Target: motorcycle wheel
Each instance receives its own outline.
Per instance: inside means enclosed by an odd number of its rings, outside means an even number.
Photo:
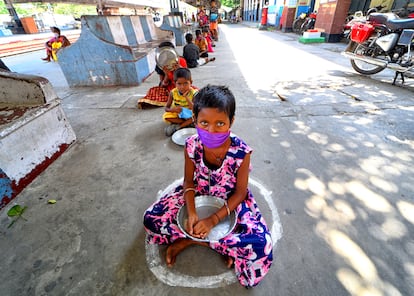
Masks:
[[[302,34],[306,31],[310,29],[313,29],[314,27],[315,20],[314,22],[313,19],[309,18],[307,18],[305,22],[301,25],[300,32]]]
[[[381,66],[371,64],[363,61],[351,59],[351,64],[353,69],[357,72],[364,75],[372,75],[380,72],[386,68]],[[354,53],[359,55],[366,56],[367,48],[366,46],[362,44],[358,44],[353,52]],[[379,56],[374,57],[377,58],[381,56]],[[385,55],[384,58],[385,60]]]
[[[292,29],[294,33],[300,33],[300,30],[304,20],[298,17],[297,20],[296,18],[292,25]]]

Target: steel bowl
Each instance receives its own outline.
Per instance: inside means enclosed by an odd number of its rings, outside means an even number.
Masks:
[[[162,47],[156,49],[156,63],[158,67],[162,69],[165,67],[169,68],[172,70],[176,64],[178,64],[179,60],[179,56],[175,49],[170,47]]]
[[[213,228],[205,239],[200,239],[192,236],[186,232],[185,227],[188,218],[188,214],[186,205],[183,205],[179,210],[177,216],[177,220],[179,229],[188,237],[194,240],[204,242],[210,242],[217,241],[226,236],[233,231],[237,221],[236,216],[236,212],[232,211],[229,216],[221,221]],[[202,195],[204,196],[195,196],[195,206],[199,219],[203,219],[211,215],[219,210],[225,204],[223,199],[212,196]]]
[[[197,130],[194,128],[182,128],[174,133],[171,138],[174,143],[181,146],[184,146],[187,138],[197,133]]]

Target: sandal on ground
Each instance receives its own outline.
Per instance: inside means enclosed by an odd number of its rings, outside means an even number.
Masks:
[[[172,124],[168,126],[165,129],[165,135],[169,137],[173,135],[178,129],[179,131],[179,125],[177,124]]]

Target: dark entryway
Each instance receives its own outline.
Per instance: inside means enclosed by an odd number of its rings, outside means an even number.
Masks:
[[[361,11],[365,12],[369,9],[371,1],[372,0],[352,0],[349,10],[349,13],[353,14],[354,13],[357,11]]]

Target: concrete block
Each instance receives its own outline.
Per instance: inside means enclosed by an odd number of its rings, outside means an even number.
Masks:
[[[51,85],[47,79],[39,76],[21,74],[19,73],[2,71],[0,74],[0,106],[26,106],[41,105],[56,99],[57,97]]]
[[[49,82],[44,78],[34,76],[32,81],[27,75],[15,73],[11,79],[9,73],[1,73],[0,74],[0,85],[5,85],[5,80],[9,83],[8,88],[1,88],[6,92],[1,94],[0,99],[1,103],[0,108],[0,210],[19,193],[57,158],[76,140],[76,136],[66,117],[62,108]],[[6,101],[7,93],[12,96],[13,100]],[[18,100],[18,95],[27,95]]]
[[[307,31],[303,33],[303,38],[320,38],[321,36],[321,32],[312,30],[308,31]]]
[[[323,43],[325,42],[325,38],[324,37],[314,38],[308,38],[300,37],[299,40],[299,42],[306,44],[309,43]]]
[[[69,86],[112,86],[116,85],[137,86],[155,70],[155,50],[162,41],[176,42],[172,31],[164,31],[156,27],[151,16],[143,15],[134,15],[132,16],[82,16],[82,30],[81,35],[77,42],[59,51],[58,60]]]

